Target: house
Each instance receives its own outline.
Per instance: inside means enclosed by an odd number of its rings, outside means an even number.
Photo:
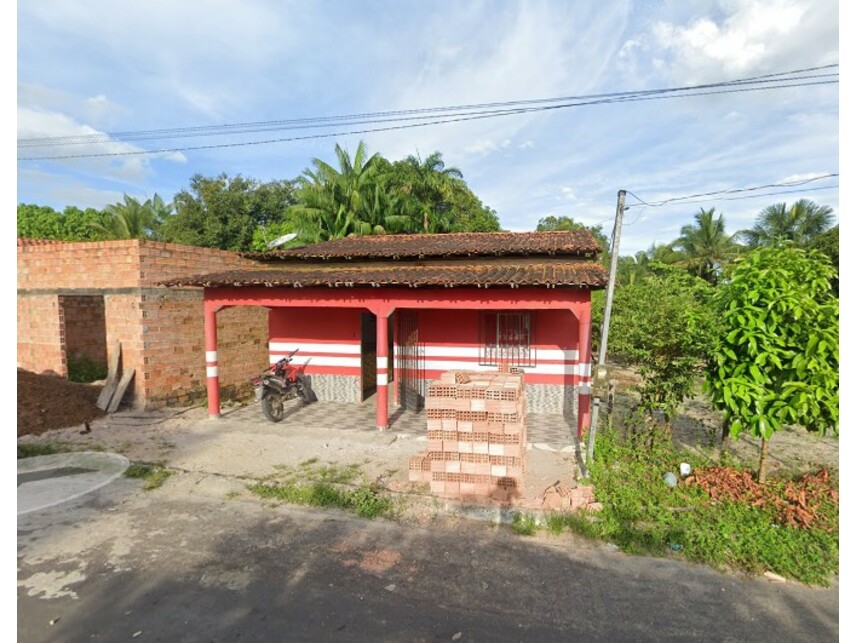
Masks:
[[[119,342],[123,370],[136,372],[127,398],[138,409],[188,404],[205,396],[206,371],[204,358],[203,293],[201,288],[171,290],[157,284],[162,280],[200,272],[252,268],[258,264],[231,252],[141,240],[78,242],[17,239],[17,365],[36,374],[48,370],[67,376],[70,362],[84,358],[105,368]],[[249,387],[248,377],[262,370],[268,358],[268,315],[265,309],[235,308],[218,316],[219,345],[226,365],[221,374],[221,383],[228,395]]]
[[[388,428],[390,401],[415,410],[421,407],[428,382],[450,369],[492,370],[503,364],[519,367],[525,374],[528,412],[562,414],[576,421],[580,435],[589,418],[591,292],[606,285],[607,273],[596,260],[601,248],[588,231],[555,231],[551,232],[426,234],[351,237],[290,250],[242,255],[258,266],[173,278],[162,283],[172,288],[203,288],[208,402],[210,416],[219,416],[222,372],[231,366],[223,350],[218,318],[238,308],[261,307],[268,309],[268,359],[271,363],[296,349],[318,399],[354,403],[376,396],[378,429]]]

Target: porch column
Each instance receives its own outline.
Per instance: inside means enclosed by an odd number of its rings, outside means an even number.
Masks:
[[[388,424],[388,326],[391,310],[381,310],[376,313],[376,366],[377,400],[377,429],[386,431]]]
[[[581,305],[577,315],[579,324],[578,345],[578,373],[579,377],[578,396],[577,434],[579,439],[583,437],[585,430],[590,425],[591,409],[591,363],[592,359],[591,346],[591,305],[588,301]]]
[[[204,312],[205,351],[206,371],[206,383],[209,418],[219,418],[221,413],[219,386],[217,346],[217,325],[216,314],[218,309],[205,303]]]

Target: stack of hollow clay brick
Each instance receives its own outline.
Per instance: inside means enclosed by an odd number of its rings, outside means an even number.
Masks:
[[[507,501],[521,495],[527,439],[526,428],[524,375],[507,372],[448,371],[429,385],[425,402],[428,434],[428,452],[410,459],[409,480],[419,482],[429,482],[432,493],[446,497],[481,497]]]

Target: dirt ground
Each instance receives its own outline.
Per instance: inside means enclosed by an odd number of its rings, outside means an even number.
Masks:
[[[164,456],[163,446],[175,442],[177,433],[184,429],[184,423],[197,415],[204,418],[204,411],[198,410],[170,421],[165,421],[171,413],[138,419],[104,419],[97,423],[99,430],[85,437],[77,436],[79,425],[105,416],[95,405],[100,386],[74,383],[54,375],[40,375],[18,369],[18,436],[38,436],[49,431],[72,426],[74,430],[60,431],[42,438],[71,442],[83,441],[80,446],[88,445],[98,433],[103,446],[121,449],[130,442],[137,442],[142,434],[147,436],[146,444],[152,447],[134,455],[140,459],[157,460]],[[839,442],[837,437],[811,434],[798,427],[790,427],[778,432],[770,443],[769,458],[770,475],[812,473],[826,467],[836,476],[839,470]],[[713,458],[717,456],[719,444],[719,416],[700,395],[688,401],[673,423],[673,439],[679,444]],[[613,367],[609,377],[616,382],[615,421],[620,424],[629,413],[634,401],[633,387],[640,379],[632,370]],[[743,436],[738,440],[730,440],[730,449],[737,458],[749,466],[756,466],[759,450],[758,440]],[[124,430],[123,421],[132,423],[133,440],[129,440]],[[106,439],[104,428],[113,424],[115,440]],[[572,454],[562,454],[564,467],[571,467]],[[546,479],[556,474],[550,467],[544,481],[546,486],[554,481]],[[533,457],[543,456],[535,450]]]
[[[38,435],[47,431],[81,424],[106,415],[95,405],[101,390],[100,386],[71,382],[58,375],[40,375],[19,368],[17,372],[17,436]]]

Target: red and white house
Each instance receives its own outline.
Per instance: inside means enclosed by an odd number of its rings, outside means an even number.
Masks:
[[[244,255],[265,263],[263,268],[184,277],[166,283],[171,286],[203,286],[204,298],[209,413],[220,415],[216,313],[232,306],[262,306],[269,309],[269,350],[271,363],[295,349],[300,349],[295,363],[303,364],[318,399],[357,403],[376,395],[378,428],[388,428],[389,402],[419,410],[428,382],[451,369],[494,370],[502,363],[520,367],[525,374],[527,403],[529,412],[561,414],[576,419],[579,435],[589,420],[591,291],[605,287],[608,274],[596,261],[601,248],[587,231],[554,232],[429,234],[352,237],[290,250]]]

